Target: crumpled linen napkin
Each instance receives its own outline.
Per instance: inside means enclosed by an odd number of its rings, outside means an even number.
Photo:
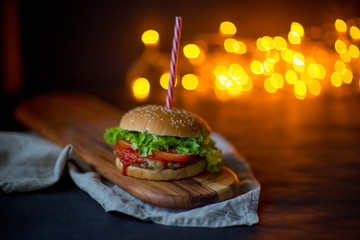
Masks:
[[[241,225],[252,225],[258,223],[257,209],[260,192],[260,185],[253,176],[247,164],[237,153],[231,144],[219,134],[213,133],[212,137],[216,142],[218,147],[223,150],[225,164],[231,168],[239,177],[242,184],[240,195],[232,199],[188,210],[163,208],[146,203],[134,197],[114,184],[101,178],[99,174],[95,172],[76,154],[71,144],[63,149],[39,136],[33,133],[0,132],[0,186],[5,193],[31,191],[45,188],[57,182],[60,178],[65,168],[65,164],[68,164],[69,174],[79,188],[86,192],[104,208],[106,212],[117,211],[141,219],[164,225],[194,227],[207,227],[211,228]]]

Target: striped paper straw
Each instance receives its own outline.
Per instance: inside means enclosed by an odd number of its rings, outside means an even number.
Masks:
[[[166,104],[165,108],[167,109],[171,109],[172,105],[173,94],[173,90],[175,85],[176,71],[177,63],[177,59],[179,46],[181,31],[182,21],[182,17],[176,17],[175,22],[174,35],[173,39],[172,56],[170,66],[170,73],[168,89],[166,100]]]

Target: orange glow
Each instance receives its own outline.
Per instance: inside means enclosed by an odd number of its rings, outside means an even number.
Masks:
[[[237,30],[235,25],[231,22],[227,21],[225,21],[220,24],[220,28],[219,30],[221,35],[226,36],[231,36],[235,35]]]
[[[335,28],[337,32],[341,33],[345,33],[347,29],[347,25],[346,24],[343,20],[339,19],[338,18],[335,22]]]
[[[133,92],[134,97],[140,100],[146,99],[148,97],[150,90],[150,85],[149,81],[145,78],[139,78],[135,80],[132,86]]]
[[[355,40],[359,40],[360,38],[360,29],[358,27],[354,26],[350,27],[350,34],[351,38]]]
[[[142,35],[142,41],[145,45],[150,46],[154,46],[158,44],[159,40],[159,35],[157,31],[153,30],[146,30]]]
[[[200,49],[197,45],[193,44],[186,44],[188,45],[184,46],[183,50],[184,54],[187,58],[196,58],[198,57],[200,53]]]
[[[164,73],[160,78],[160,84],[162,88],[167,90],[168,88],[170,73],[168,72],[166,73]],[[175,81],[175,85],[176,87],[177,83],[178,80],[176,76]]]
[[[332,22],[316,27],[304,28],[299,22],[292,22],[288,32],[271,35],[262,35],[258,38],[248,38],[244,35],[238,34],[235,24],[229,21],[224,21],[219,24],[218,32],[212,33],[198,34],[191,44],[186,43],[182,47],[183,54],[178,58],[181,63],[185,58],[185,63],[180,65],[179,71],[181,75],[179,91],[194,91],[208,93],[212,90],[218,99],[224,100],[237,98],[241,95],[249,95],[253,92],[257,93],[259,89],[268,93],[277,93],[283,96],[288,94],[281,94],[290,91],[292,95],[299,99],[311,98],[329,90],[331,94],[337,94],[342,95],[342,89],[334,91],[334,87],[339,88],[344,88],[344,94],[353,94],[356,86],[356,93],[360,93],[359,67],[360,59],[360,17],[347,20],[336,19]],[[162,51],[163,47],[149,47],[159,45],[159,33],[154,30],[146,30],[140,38],[146,47],[145,53],[131,67],[126,77],[127,85],[135,98],[140,100],[147,99],[150,93],[150,87],[155,86],[159,89],[158,81],[163,89],[168,89],[169,73],[163,73],[159,79],[134,78],[134,76],[155,76],[168,68],[169,55]]]

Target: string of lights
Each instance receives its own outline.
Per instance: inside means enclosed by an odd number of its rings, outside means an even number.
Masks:
[[[292,22],[288,33],[273,37],[265,36],[255,39],[240,38],[236,35],[237,29],[234,23],[227,21],[220,23],[218,32],[200,35],[191,42],[183,45],[175,87],[181,87],[183,91],[196,91],[200,93],[213,94],[218,98],[223,100],[235,98],[258,91],[274,94],[284,91],[293,93],[296,98],[301,99],[315,97],[332,88],[338,88],[348,85],[357,92],[360,88],[359,73],[360,69],[359,52],[360,30],[360,19],[343,20],[338,19],[332,24],[326,24],[321,27],[313,27],[305,29],[299,22]],[[167,89],[169,78],[169,54],[161,52],[159,48],[160,36],[156,30],[148,30],[143,33],[141,40],[145,46],[143,54],[132,64],[127,73],[126,78],[128,85],[136,99],[143,100],[150,96],[152,88],[160,88]]]

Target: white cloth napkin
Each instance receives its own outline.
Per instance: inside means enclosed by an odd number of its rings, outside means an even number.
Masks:
[[[105,181],[84,162],[73,150],[71,144],[63,149],[35,134],[29,133],[0,132],[0,186],[5,193],[31,191],[45,188],[57,182],[60,178],[67,163],[71,178],[79,188],[86,192],[102,206],[106,212],[117,211],[141,219],[165,225],[195,227],[224,227],[240,225],[252,225],[258,223],[257,209],[260,192],[260,185],[253,176],[246,162],[237,153],[233,146],[224,138],[213,132],[212,137],[224,154],[224,163],[232,169],[238,176],[241,182],[241,192],[239,196],[228,200],[188,210],[163,208],[146,203],[136,198],[112,183]]]

